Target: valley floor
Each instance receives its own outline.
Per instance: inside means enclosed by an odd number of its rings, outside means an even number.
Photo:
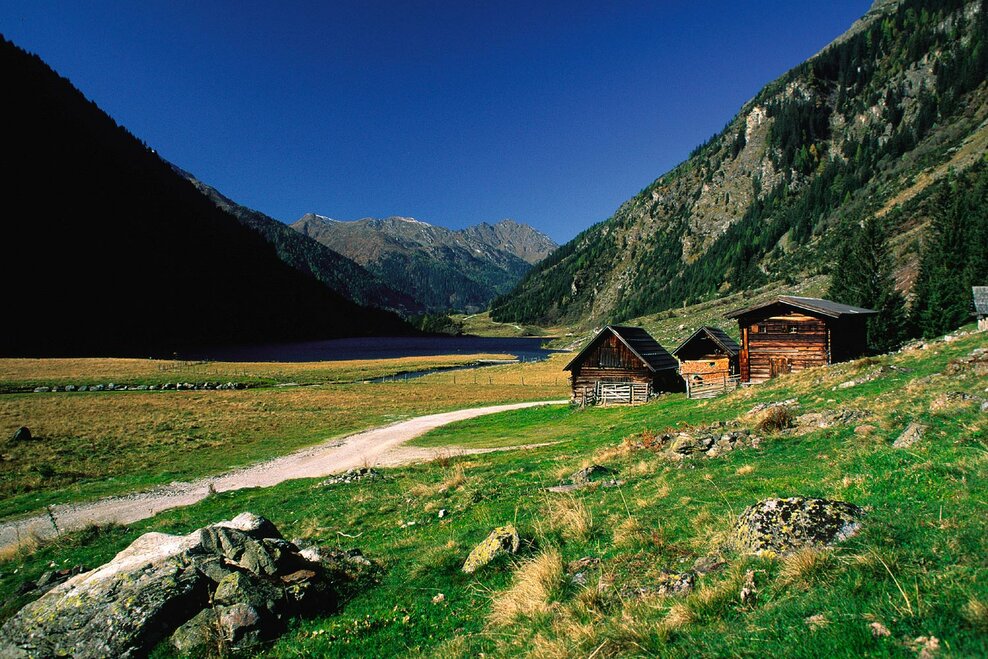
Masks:
[[[144,531],[182,533],[247,510],[270,518],[287,535],[345,548],[357,547],[384,569],[379,583],[352,599],[338,615],[298,621],[264,653],[269,656],[642,656],[890,656],[959,657],[988,656],[988,460],[985,355],[988,334],[964,334],[896,354],[795,374],[717,399],[697,402],[673,394],[639,407],[587,409],[556,407],[523,409],[448,425],[413,441],[423,446],[528,446],[519,450],[440,459],[432,463],[382,470],[383,478],[331,484],[304,478],[269,488],[216,493],[196,504],[123,527],[92,527],[0,561],[0,616],[8,616],[31,597],[17,594],[20,583],[56,566],[100,565]],[[822,496],[854,503],[866,509],[862,532],[831,549],[756,557],[743,554],[733,544],[735,520],[746,507],[770,496]],[[696,433],[710,428],[747,430],[760,440],[715,454],[674,454],[659,448],[655,438],[667,432]],[[523,538],[520,553],[467,576],[460,569],[468,553],[492,528],[514,522]],[[609,467],[621,484],[557,494],[546,491],[589,463]],[[695,573],[693,591],[676,595],[659,592],[665,574]],[[912,422],[924,429],[914,444],[899,448],[892,444]],[[758,406],[786,401],[783,412],[767,416]],[[740,590],[750,575],[756,594],[741,601]]]

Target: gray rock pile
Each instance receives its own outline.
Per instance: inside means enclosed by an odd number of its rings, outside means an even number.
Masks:
[[[546,488],[549,492],[560,493],[570,492],[590,487],[616,487],[622,485],[623,481],[607,477],[615,472],[611,469],[601,465],[593,464],[569,475],[569,482]]]
[[[196,383],[184,382],[157,384],[149,384],[127,385],[111,383],[89,384],[76,385],[70,384],[62,386],[39,386],[30,390],[36,393],[71,392],[135,391],[178,390],[182,391],[197,390],[242,390],[251,387],[247,383],[235,382],[207,382]]]
[[[626,440],[634,448],[647,449],[655,451],[674,461],[680,461],[690,457],[704,456],[714,458],[738,448],[759,446],[760,440],[750,429],[738,426],[729,426],[723,422],[704,427],[687,429],[679,431]]]
[[[860,519],[864,512],[856,505],[844,502],[817,498],[791,497],[786,499],[773,498],[764,500],[747,508],[740,516],[735,528],[735,542],[739,549],[752,553],[761,554],[766,552],[783,553],[803,548],[828,546],[842,541],[856,534],[861,526]]]
[[[375,567],[358,552],[335,552],[316,547],[301,547],[285,540],[270,521],[245,512],[232,520],[205,527],[183,537],[151,532],[140,537],[101,568],[72,576],[20,610],[0,628],[0,657],[72,656],[77,657],[144,657],[159,641],[168,638],[175,650],[184,655],[223,654],[247,651],[281,633],[288,618],[335,610],[352,594],[374,579]]]
[[[383,478],[382,474],[373,468],[363,467],[348,470],[343,473],[331,476],[320,482],[320,486],[330,486],[342,484],[347,484],[367,480],[375,480]]]

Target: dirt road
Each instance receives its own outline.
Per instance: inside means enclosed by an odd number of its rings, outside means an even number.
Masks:
[[[114,523],[125,524],[150,517],[162,511],[195,503],[208,496],[211,487],[218,492],[255,487],[269,487],[290,479],[319,477],[361,466],[392,466],[434,458],[443,449],[422,449],[400,445],[433,429],[453,422],[505,411],[552,404],[564,404],[569,401],[542,401],[473,408],[418,417],[330,441],[249,467],[190,482],[175,483],[150,491],[78,504],[55,505],[52,510],[59,531],[63,533],[80,529],[91,523]],[[57,533],[49,515],[40,515],[0,524],[0,551],[8,551],[33,538],[48,539]],[[455,454],[487,452],[491,449],[469,450],[454,449]]]

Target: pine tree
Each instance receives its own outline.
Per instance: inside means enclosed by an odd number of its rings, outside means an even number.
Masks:
[[[965,194],[957,180],[952,180],[938,191],[933,204],[933,216],[921,257],[920,271],[915,288],[915,299],[912,311],[913,319],[920,333],[925,337],[932,337],[948,332],[968,320],[970,303],[970,285],[963,274],[970,247],[965,240],[965,218],[970,195]]]
[[[848,237],[837,246],[836,263],[828,296],[836,301],[876,310],[878,314],[868,319],[867,330],[868,346],[879,352],[886,352],[899,346],[908,335],[908,320],[903,296],[895,289],[894,266],[888,243],[888,228],[880,218],[869,216],[860,223],[845,222],[841,235]]]

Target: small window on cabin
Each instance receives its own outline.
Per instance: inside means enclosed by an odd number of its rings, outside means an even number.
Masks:
[[[710,361],[709,363],[708,361],[708,366],[712,367],[716,366],[716,362],[712,361]]]

